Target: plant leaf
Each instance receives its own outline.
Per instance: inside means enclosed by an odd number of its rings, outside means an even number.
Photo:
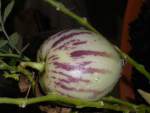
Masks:
[[[142,96],[147,103],[150,104],[150,93],[147,92],[140,89],[138,89],[138,93]]]
[[[19,40],[20,36],[16,31],[15,33],[11,34],[9,38],[9,44],[10,42],[13,46],[17,47],[16,46]]]
[[[0,48],[4,47],[8,42],[7,40],[0,40]]]
[[[11,1],[6,7],[4,11],[3,20],[4,24],[6,20],[13,8],[15,2],[16,1],[12,0]]]

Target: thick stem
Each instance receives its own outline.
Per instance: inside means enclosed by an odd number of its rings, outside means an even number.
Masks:
[[[98,102],[88,102],[91,104],[87,104],[87,100],[86,103],[84,102],[86,101],[82,101],[75,99],[70,98],[63,96],[58,95],[54,93],[51,93],[51,94],[44,96],[31,98],[25,99],[27,98],[6,98],[8,97],[4,98],[0,98],[0,103],[7,104],[13,104],[21,106],[19,105],[24,104],[25,106],[31,104],[43,102],[50,101],[55,101],[53,102],[60,101],[65,103],[69,103],[71,105],[78,104],[78,108],[79,107],[81,108],[85,103],[87,107],[91,105],[95,107],[97,107],[101,105],[104,105]]]
[[[104,108],[117,111],[123,111],[121,112],[128,111],[136,111],[130,107],[129,109],[127,105],[125,108],[122,106],[120,106],[115,103],[114,105],[112,104],[107,103],[103,101],[88,101],[77,99],[72,98],[64,96],[59,95],[55,93],[50,93],[52,94],[49,94],[45,96],[38,97],[32,98],[19,98],[15,99],[11,98],[0,98],[0,103],[5,104],[13,104],[17,105],[21,107],[25,107],[30,104],[45,102],[47,101],[48,102],[55,102],[59,103],[64,104],[64,103],[72,106],[76,106],[78,108],[92,107],[97,108]]]
[[[111,97],[103,97],[102,100],[106,102],[109,102],[114,104],[118,104],[122,105],[127,106],[133,109],[137,109],[138,107],[138,106],[129,102],[118,99],[110,96]]]
[[[43,62],[22,62],[21,61],[20,66],[24,67],[22,68],[30,67],[40,72],[43,72],[45,67],[45,63]]]

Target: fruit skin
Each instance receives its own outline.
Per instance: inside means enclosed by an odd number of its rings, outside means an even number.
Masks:
[[[45,41],[41,47],[38,52],[38,62],[45,62],[45,70],[41,76],[40,80],[41,86],[45,93],[54,92],[71,97],[93,101],[97,100],[109,93],[113,88],[119,79],[121,71],[122,65],[120,57],[116,51],[113,47],[103,36],[87,30],[79,29],[68,30],[62,31],[50,37]]]

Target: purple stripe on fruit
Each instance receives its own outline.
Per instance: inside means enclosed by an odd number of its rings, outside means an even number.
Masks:
[[[120,57],[110,42],[106,40],[104,36],[95,33],[91,31],[80,29],[73,29],[71,30],[63,31],[56,34],[50,37],[43,44],[39,50],[38,55],[39,62],[45,62],[45,69],[40,78],[41,85],[46,93],[53,92],[59,92],[60,94],[68,96],[74,98],[78,98],[93,101],[100,99],[111,91],[119,79],[122,68],[122,61]]]
[[[86,41],[79,41],[74,43],[73,44],[73,45],[77,45],[86,44],[88,42]]]
[[[65,76],[65,79],[57,79],[63,82],[70,83],[76,82],[74,83],[79,82],[89,83],[90,81],[91,80],[86,80],[81,78],[77,78],[76,76],[76,78],[72,76],[62,72],[56,71],[53,70],[52,72],[59,75],[60,76]],[[56,78],[55,77],[55,79],[56,79]]]
[[[47,59],[51,61],[52,60],[55,61],[53,60],[58,60],[60,58],[58,56],[54,55],[51,56]],[[50,61],[50,63],[51,63],[51,62]]]
[[[91,32],[74,32],[76,33],[71,33],[67,35],[62,36],[62,37],[53,44],[52,47],[53,49],[55,47],[63,41],[69,39],[69,38],[73,38],[75,36],[79,35],[83,34],[81,35],[86,34],[91,34]]]
[[[99,56],[108,57],[112,57],[112,55],[106,52],[95,51],[87,50],[76,50],[78,51],[74,51],[71,53],[71,57],[79,57],[92,55],[95,56]]]
[[[82,73],[91,73],[91,74],[95,73],[99,73],[104,74],[109,72],[111,72],[105,69],[92,68],[92,67],[85,68],[85,64],[79,64],[73,65],[65,63],[56,62],[52,63],[57,67],[55,68],[60,68],[65,70],[68,71],[73,71],[78,70]]]

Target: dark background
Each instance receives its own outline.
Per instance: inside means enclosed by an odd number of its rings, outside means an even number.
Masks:
[[[53,8],[42,0],[16,0],[16,3],[12,13],[11,14],[6,24],[7,28],[7,32],[11,34],[12,32],[17,31],[22,37],[22,45],[27,45],[25,44],[30,43],[31,46],[29,48],[26,52],[26,54],[31,56],[33,58],[37,57],[36,56],[36,52],[43,40],[45,40],[48,36],[53,34],[61,30],[71,28],[78,28],[82,26],[76,22],[65,15],[59,12],[58,12]],[[119,44],[120,39],[119,39],[122,26],[123,17],[126,6],[127,0],[93,0],[95,1],[87,0],[59,0],[62,2],[70,9],[77,14],[83,17],[86,17],[95,28],[99,31],[107,38],[111,41],[116,44]],[[8,0],[2,0],[4,5],[2,6],[4,6],[10,1]]]

